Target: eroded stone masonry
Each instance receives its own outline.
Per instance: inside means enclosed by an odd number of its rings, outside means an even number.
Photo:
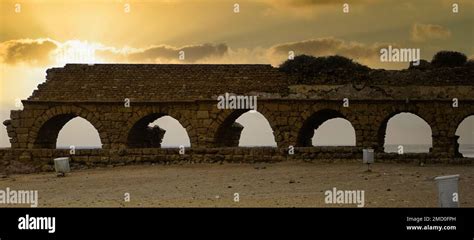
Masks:
[[[9,171],[28,172],[51,169],[52,157],[69,155],[69,151],[56,149],[56,142],[59,131],[70,120],[79,116],[89,121],[98,130],[103,147],[95,150],[77,150],[72,157],[73,164],[88,165],[113,165],[134,162],[174,162],[179,161],[202,162],[240,162],[281,161],[295,159],[311,161],[318,160],[361,159],[363,148],[374,148],[377,153],[377,161],[393,160],[447,162],[470,162],[458,154],[456,130],[461,121],[474,113],[473,69],[468,67],[424,71],[414,70],[389,71],[372,69],[371,80],[354,82],[350,80],[322,81],[318,85],[295,85],[294,78],[269,65],[191,65],[139,64],[68,64],[64,67],[48,69],[45,83],[39,85],[30,97],[22,101],[24,109],[11,111],[11,119],[4,122],[10,138],[11,148],[0,150],[0,157],[3,161],[2,166]],[[249,109],[223,110],[217,108],[217,96],[227,93],[258,97],[258,110],[268,121],[274,132],[277,148],[237,148],[242,127],[234,121]],[[391,117],[402,112],[413,113],[425,120],[431,126],[433,146],[429,154],[389,154],[383,152],[386,124]],[[315,129],[325,121],[337,117],[349,120],[356,131],[356,147],[311,147],[311,139]],[[146,129],[147,124],[162,116],[172,116],[186,129],[192,146],[180,155],[178,149],[160,149],[162,137],[165,133],[163,129]],[[288,146],[295,146],[295,155],[288,154]],[[344,98],[350,101],[348,107],[343,106]],[[453,99],[457,99],[459,106],[453,107]]]

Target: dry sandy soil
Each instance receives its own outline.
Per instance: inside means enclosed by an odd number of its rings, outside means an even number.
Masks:
[[[23,175],[13,175],[0,179],[0,189],[39,190],[39,207],[355,207],[355,205],[329,205],[324,203],[324,192],[335,187],[341,190],[365,190],[365,207],[437,207],[437,189],[433,177],[441,175],[461,174],[461,179],[459,183],[461,207],[474,207],[474,165],[426,165],[422,167],[412,164],[380,163],[373,165],[373,172],[365,172],[366,167],[359,163],[319,163],[285,162],[272,164],[241,164],[151,165],[129,166],[75,171],[61,178],[52,173],[46,173]],[[130,193],[130,202],[124,202],[124,193]],[[234,193],[240,193],[240,202],[234,202]],[[0,205],[0,207],[8,207],[12,205]]]

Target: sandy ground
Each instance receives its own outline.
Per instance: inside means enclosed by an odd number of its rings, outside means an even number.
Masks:
[[[365,207],[437,207],[437,189],[433,177],[441,175],[460,174],[460,202],[462,207],[474,207],[474,165],[426,165],[422,167],[412,164],[374,164],[372,172],[365,172],[366,166],[356,163],[318,163],[286,162],[271,164],[233,164],[159,165],[147,165],[94,169],[75,171],[64,177],[58,177],[53,173],[46,173],[23,175],[13,175],[0,179],[0,189],[39,190],[39,207],[355,207],[355,205],[329,205],[324,202],[324,192],[335,187],[340,190],[365,190]],[[239,193],[240,202],[234,202],[234,193]],[[130,202],[124,201],[125,193],[130,193]],[[0,207],[9,207],[14,205],[0,205]]]

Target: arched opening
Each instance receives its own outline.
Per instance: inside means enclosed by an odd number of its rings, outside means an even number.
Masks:
[[[182,146],[187,147],[191,146],[189,137],[185,128],[175,119],[167,115],[155,113],[156,114],[151,114],[137,121],[131,129],[128,135],[127,142],[128,147],[135,148],[176,148]]]
[[[9,111],[0,110],[0,126],[1,126],[0,133],[0,148],[4,148],[11,147],[10,139],[8,135],[7,130],[4,124],[1,124],[2,123],[6,120],[10,118]]]
[[[0,148],[6,148],[11,147],[10,139],[9,138],[7,132],[5,128],[2,128],[0,131]]]
[[[58,134],[56,145],[57,148],[65,148],[69,149],[72,145],[76,149],[91,149],[102,148],[102,145],[99,134],[92,124],[85,119],[80,117],[76,117],[67,122],[61,129]]]
[[[379,131],[379,143],[384,146],[384,152],[410,153],[424,153],[429,152],[432,147],[432,130],[428,123],[420,117],[414,114],[406,112],[395,114],[388,118],[382,125]]]
[[[42,125],[38,132],[34,145],[35,148],[48,148],[53,149],[58,145],[59,148],[69,148],[73,145],[76,149],[80,147],[85,148],[101,148],[102,144],[100,136],[97,130],[89,121],[74,114],[62,114],[51,118]],[[62,136],[59,137],[60,131]]]
[[[465,157],[474,158],[474,115],[470,115],[472,116],[467,117],[459,124],[457,129],[455,135],[459,137],[457,140],[459,153],[463,155],[463,157]]]
[[[312,138],[312,146],[356,146],[356,135],[355,130],[352,125],[349,121],[343,118],[334,118],[326,121],[314,130],[314,135]]]
[[[355,146],[356,142],[355,131],[350,122],[338,111],[329,109],[324,109],[313,114],[304,122],[302,127],[299,132],[296,145],[305,147],[314,146],[345,146],[343,145]]]
[[[266,118],[259,112],[252,110],[237,110],[232,113],[221,125],[217,133],[216,140],[216,145],[223,147],[275,147],[277,146],[271,126]]]

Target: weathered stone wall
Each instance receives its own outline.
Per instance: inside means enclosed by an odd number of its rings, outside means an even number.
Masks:
[[[361,85],[359,89],[357,85],[348,84],[343,85],[295,85],[289,86],[289,95],[285,98],[294,99],[310,99],[333,100],[337,100],[343,97],[352,100],[394,100],[424,100],[428,101],[439,100],[443,101],[457,99],[460,101],[467,101],[474,100],[474,86],[465,85],[461,86],[420,86],[406,85],[390,86],[374,84],[369,86]]]
[[[128,142],[133,131],[138,125],[145,126],[160,116],[168,115],[178,120],[186,130],[190,139],[192,147],[235,146],[236,133],[232,126],[235,120],[247,110],[223,110],[217,109],[216,101],[199,101],[193,102],[145,103],[134,103],[128,108],[116,103],[84,103],[78,104],[25,102],[24,110],[12,111],[11,120],[6,122],[8,133],[11,139],[12,148],[54,148],[59,131],[71,118],[79,116],[89,121],[98,131],[104,148],[120,149],[137,146]],[[281,100],[260,100],[258,106],[258,110],[268,121],[274,132],[275,140],[279,147],[296,146],[307,146],[308,137],[312,137],[314,129],[327,120],[337,117],[345,118],[352,124],[356,133],[356,146],[361,147],[370,147],[380,150],[384,143],[385,130],[387,122],[392,116],[402,112],[409,112],[417,115],[426,121],[431,128],[433,140],[433,152],[444,152],[455,155],[455,131],[462,120],[469,116],[474,114],[474,105],[472,101],[460,102],[457,108],[452,108],[452,101],[355,101],[350,101],[348,108],[343,106],[343,101],[307,100]]]
[[[98,130],[103,150],[82,151],[75,156],[75,161],[85,163],[126,163],[132,161],[170,161],[192,159],[203,161],[258,161],[254,156],[259,156],[263,161],[297,159],[303,160],[320,159],[359,159],[362,148],[374,147],[379,157],[391,159],[393,155],[382,153],[388,119],[399,113],[409,112],[417,115],[427,122],[432,131],[433,148],[429,154],[395,155],[394,159],[413,159],[428,159],[432,161],[453,161],[458,158],[456,129],[464,118],[474,114],[473,71],[466,68],[442,69],[426,71],[415,70],[397,71],[374,70],[370,72],[370,81],[352,82],[346,79],[334,81],[327,79],[327,85],[291,85],[293,79],[268,65],[140,65],[101,64],[95,65],[67,65],[63,68],[48,70],[47,81],[39,86],[32,96],[23,102],[24,109],[11,111],[11,119],[4,122],[13,149],[2,151],[4,163],[10,166],[32,166],[35,171],[50,163],[52,157],[63,156],[66,152],[54,149],[59,131],[73,117],[83,117]],[[235,120],[248,110],[222,110],[217,108],[217,96],[227,92],[245,95],[258,96],[258,110],[268,121],[273,131],[278,148],[228,149],[237,146],[242,128],[235,124]],[[356,147],[338,148],[334,153],[324,148],[308,148],[315,129],[326,120],[339,117],[347,119],[355,129]],[[186,129],[192,147],[185,156],[167,153],[175,150],[158,150],[164,131],[156,131],[151,142],[144,137],[148,135],[146,125],[162,116],[172,116]],[[287,157],[286,150],[291,146],[299,147],[302,152]],[[458,98],[459,106],[453,108],[453,98]],[[350,102],[346,108],[342,102],[346,97]]]
[[[367,71],[356,71],[348,69],[328,69],[315,75],[312,79],[305,79],[305,82],[313,85],[342,85],[346,84],[363,85],[408,86],[467,86],[474,86],[474,67],[466,65],[452,68],[440,67],[435,67],[424,69],[385,70],[383,69],[371,69]],[[289,74],[290,84],[297,84],[303,79],[296,73],[293,75]]]
[[[332,162],[339,162],[343,161],[362,162],[362,149],[351,147],[294,147],[294,155],[290,155],[287,148],[250,148],[234,147],[232,148],[192,148],[186,149],[185,154],[179,154],[179,149],[154,148],[130,149],[119,151],[109,149],[77,150],[73,156],[68,150],[52,149],[0,149],[0,173],[6,174],[21,173],[30,173],[42,171],[53,171],[53,158],[69,156],[71,160],[71,168],[76,169],[117,166],[132,164],[171,164],[194,163],[268,163],[285,161]],[[473,159],[461,158],[452,158],[443,153],[435,154],[405,154],[401,155],[393,153],[376,153],[375,162],[401,162],[417,164],[421,162],[428,163],[473,164]]]
[[[181,101],[186,100],[190,101],[206,99],[215,99],[214,96],[228,92],[239,94],[253,92],[286,93],[288,84],[285,75],[270,65],[252,64],[221,65],[217,64],[208,65],[204,64],[95,64],[91,65],[83,64],[68,64],[64,67],[48,69],[45,82],[39,85],[38,87],[28,99],[34,101],[71,101],[75,102],[94,101],[101,101],[124,102],[125,98],[135,101]]]

